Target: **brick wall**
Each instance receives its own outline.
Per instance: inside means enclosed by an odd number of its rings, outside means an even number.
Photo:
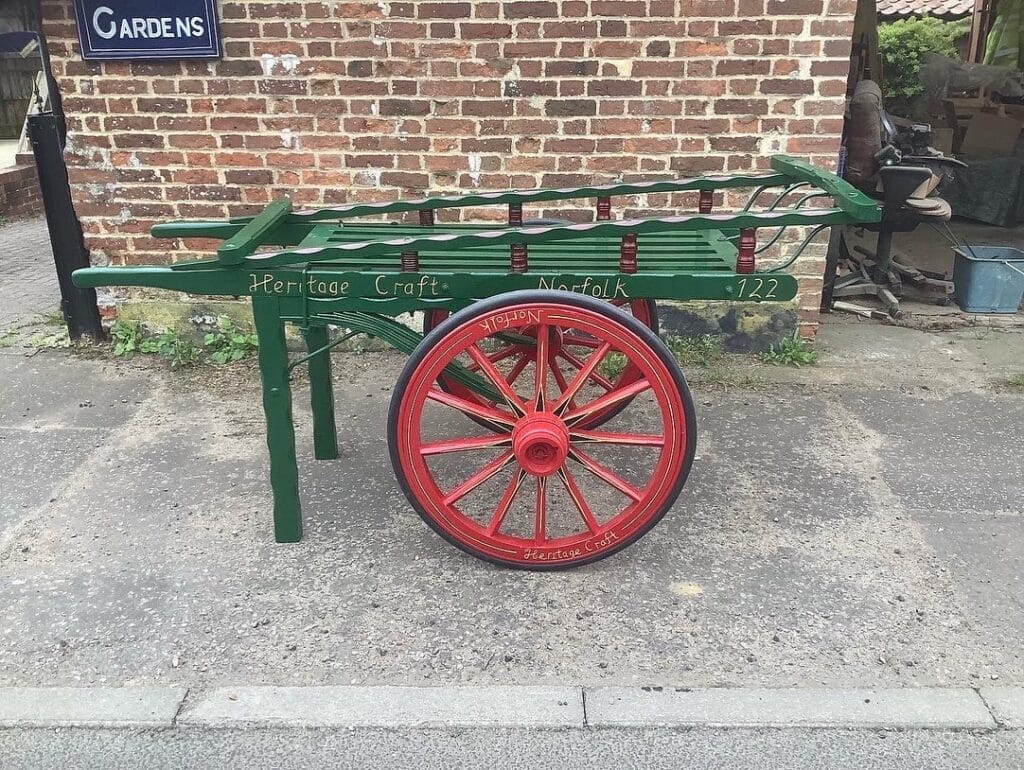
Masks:
[[[0,216],[9,219],[17,219],[41,215],[42,211],[41,196],[35,167],[29,155],[27,159],[19,157],[17,165],[0,169]]]
[[[165,259],[167,247],[146,235],[152,222],[175,217],[221,217],[249,212],[284,192],[302,206],[480,188],[519,188],[652,178],[763,167],[772,152],[789,152],[831,166],[837,154],[855,0],[575,0],[367,2],[233,2],[220,2],[223,61],[85,63],[80,60],[71,3],[43,0],[44,29],[69,118],[68,161],[73,192],[91,250],[118,263]],[[811,326],[816,318],[819,260],[803,260],[802,320]],[[648,200],[649,207],[667,207],[680,201]]]

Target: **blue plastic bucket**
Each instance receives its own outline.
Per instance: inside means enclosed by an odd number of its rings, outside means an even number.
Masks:
[[[979,245],[958,247],[954,249],[955,257],[953,277],[955,301],[963,311],[971,313],[1016,313],[1024,296],[1024,251],[1014,247]]]

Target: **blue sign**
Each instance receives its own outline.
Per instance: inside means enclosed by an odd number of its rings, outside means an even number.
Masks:
[[[217,58],[221,55],[215,0],[74,0],[75,10],[83,58],[87,60],[124,59]]]

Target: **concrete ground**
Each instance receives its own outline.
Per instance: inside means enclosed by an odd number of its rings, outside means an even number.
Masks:
[[[393,479],[383,436],[389,393],[403,359],[390,354],[345,354],[335,357],[342,459],[319,463],[312,460],[308,407],[296,397],[306,534],[299,545],[273,543],[259,392],[250,365],[171,374],[158,364],[5,349],[0,387],[3,499],[0,509],[0,630],[0,684],[184,683],[205,687],[227,684],[518,683],[822,686],[965,685],[1024,682],[1022,480],[1020,445],[1024,398],[997,385],[1024,362],[1024,336],[995,331],[934,334],[839,319],[822,330],[823,366],[796,373],[736,363],[753,387],[724,389],[695,382],[701,434],[694,472],[674,511],[644,541],[614,558],[564,574],[532,574],[493,568],[460,554],[437,538],[411,512]]]

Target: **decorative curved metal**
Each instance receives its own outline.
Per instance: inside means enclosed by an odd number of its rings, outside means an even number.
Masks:
[[[771,211],[775,209],[787,195],[799,188],[811,184],[808,182],[797,182],[788,185],[780,192],[776,196],[772,203],[764,209],[758,209],[758,211]],[[752,210],[755,203],[760,195],[774,186],[762,186],[754,191],[743,208],[743,212]]]
[[[818,191],[814,191],[803,196],[794,204],[792,208],[797,209],[801,208],[806,201],[821,197],[830,197],[828,193]],[[767,242],[756,249],[755,254],[761,253],[769,248],[778,241],[788,228],[787,226],[778,229],[775,235]]]
[[[783,271],[795,262],[818,233],[830,226],[823,224],[812,229],[792,255],[784,262],[765,270],[759,270],[758,273],[777,273]]]

